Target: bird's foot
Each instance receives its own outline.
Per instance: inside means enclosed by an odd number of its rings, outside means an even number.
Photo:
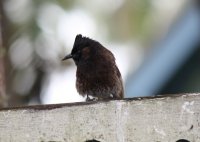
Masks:
[[[88,96],[87,95],[86,102],[97,101],[98,99],[94,97],[92,98],[91,98]]]

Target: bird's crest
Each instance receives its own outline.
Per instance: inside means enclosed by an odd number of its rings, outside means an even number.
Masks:
[[[75,43],[80,43],[81,42],[83,37],[82,36],[81,34],[78,34],[75,39]]]
[[[100,45],[100,43],[94,40],[87,37],[85,37],[80,34],[78,34],[75,39],[74,46],[72,47],[77,49],[76,50],[82,49],[82,48],[90,46],[95,46],[96,44],[96,46]]]

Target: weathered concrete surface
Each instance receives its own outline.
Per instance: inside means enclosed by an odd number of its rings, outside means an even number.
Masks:
[[[94,139],[104,142],[174,142],[180,139],[186,139],[192,142],[200,142],[200,94],[186,94],[181,96],[137,99],[116,100],[104,102],[80,103],[55,105],[30,107],[6,109],[0,110],[0,142],[75,142],[83,142],[87,140]]]

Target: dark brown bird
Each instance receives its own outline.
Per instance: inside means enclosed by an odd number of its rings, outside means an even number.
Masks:
[[[71,54],[67,55],[62,59],[64,60],[72,58],[77,66],[76,77],[76,87],[79,94],[83,96],[87,95],[87,101],[91,100],[88,96],[93,96],[99,100],[110,99],[120,99],[124,97],[124,93],[122,80],[120,72],[115,62],[115,58],[113,54],[107,49],[98,42],[87,37],[83,37],[82,35],[77,35],[75,39],[75,40]]]

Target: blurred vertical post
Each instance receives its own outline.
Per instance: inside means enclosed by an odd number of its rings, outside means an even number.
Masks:
[[[4,14],[3,13],[3,2],[4,1],[0,0],[0,107],[5,107],[7,105],[6,92],[6,80],[5,76],[6,78],[5,73],[5,58],[6,50],[3,44],[3,18]]]

